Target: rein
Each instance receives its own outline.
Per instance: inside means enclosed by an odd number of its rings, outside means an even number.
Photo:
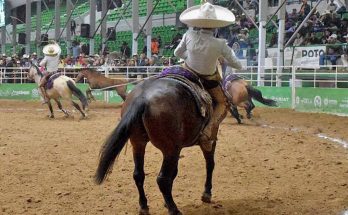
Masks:
[[[142,81],[146,79],[149,79],[151,77],[148,77],[143,79],[142,79],[129,82],[123,84],[119,84],[110,86],[103,88],[94,89],[90,88],[90,90],[97,91],[101,91],[112,88],[116,87],[125,86],[129,84],[137,83]],[[156,77],[160,75],[154,75],[153,77],[152,75],[151,78]]]

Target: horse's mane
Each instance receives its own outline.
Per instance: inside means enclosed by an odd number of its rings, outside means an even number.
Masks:
[[[32,63],[32,67],[34,67],[37,71],[37,72],[42,78],[43,75],[38,66],[39,65],[33,64]]]
[[[84,72],[83,71],[85,72],[99,76],[104,76],[104,75],[100,73],[102,72],[100,72],[93,68],[94,69],[91,68],[89,69],[80,69],[80,72]]]

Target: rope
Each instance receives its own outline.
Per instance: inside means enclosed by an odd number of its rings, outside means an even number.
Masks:
[[[90,90],[95,91],[102,91],[113,88],[123,86],[125,86],[129,84],[137,83],[149,78],[149,77],[145,78],[142,78],[142,79],[129,82],[121,84],[114,85],[103,88],[94,89],[90,88]],[[156,77],[160,75],[153,75],[155,76],[150,76],[152,77]]]

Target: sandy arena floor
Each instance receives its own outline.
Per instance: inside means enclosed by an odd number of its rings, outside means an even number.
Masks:
[[[324,214],[347,214],[348,206],[348,148],[331,140],[319,138],[317,134],[348,141],[348,118],[323,114],[299,113],[289,110],[256,108],[253,120],[245,120],[245,125],[237,125],[235,120],[228,116],[221,126],[216,154],[216,164],[213,183],[213,204],[204,204],[200,200],[205,178],[205,162],[199,147],[192,147],[183,150],[178,175],[174,183],[173,194],[179,209],[186,215],[210,214],[214,215],[235,214]],[[88,120],[79,120],[79,113],[74,113],[74,118],[65,119],[62,113],[56,111],[56,119],[52,120],[46,118],[48,111],[37,102],[29,102],[0,100],[0,214],[138,214],[138,193],[132,177],[133,169],[133,161],[130,146],[122,152],[109,178],[100,186],[94,185],[93,176],[97,166],[99,150],[104,138],[115,128],[120,116],[120,108],[116,105],[92,104]],[[151,214],[166,214],[161,194],[155,181],[161,164],[161,153],[149,143],[145,160],[145,169],[146,173],[145,188],[148,197]]]

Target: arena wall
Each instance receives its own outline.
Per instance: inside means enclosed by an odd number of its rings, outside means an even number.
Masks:
[[[346,89],[342,88],[296,88],[295,94],[292,87],[256,87],[263,92],[264,97],[273,99],[277,101],[280,108],[293,108],[296,110],[306,112],[322,112],[335,114],[348,115],[348,94]],[[0,84],[0,99],[29,100],[39,100],[40,98],[36,84]],[[119,103],[123,101],[118,94],[114,91],[105,92],[101,91],[92,91],[97,100],[104,101],[111,103]],[[79,88],[84,91],[89,87],[85,84],[78,84]],[[131,83],[128,87],[128,91],[132,90],[133,86]],[[262,104],[255,102],[256,106],[262,106]]]

